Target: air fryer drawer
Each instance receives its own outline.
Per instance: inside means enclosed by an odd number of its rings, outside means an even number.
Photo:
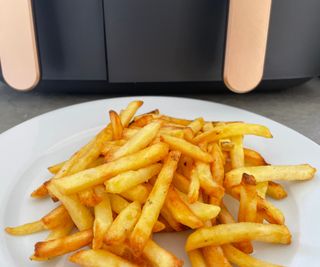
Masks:
[[[223,0],[214,1],[210,0],[195,1],[191,0],[164,0],[160,1],[150,0],[104,0],[108,65],[109,82],[162,82],[185,81],[206,81],[221,80],[227,10],[227,1]]]
[[[38,39],[38,44],[40,56],[42,79],[49,80],[107,80],[105,51],[103,5],[102,0],[34,0],[35,17]]]

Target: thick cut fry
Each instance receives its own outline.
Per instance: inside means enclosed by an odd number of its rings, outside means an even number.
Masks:
[[[205,162],[212,162],[213,160],[212,156],[197,146],[185,140],[175,137],[167,135],[162,135],[161,138],[165,143],[169,144],[170,148],[173,150],[177,150],[181,152],[181,153],[191,157],[191,158]]]
[[[59,190],[65,194],[71,194],[76,193],[90,187],[101,184],[106,180],[120,173],[130,170],[136,170],[157,162],[162,159],[167,155],[168,151],[168,146],[162,143],[158,143],[131,155],[126,156],[119,159],[102,165],[94,168],[88,169],[70,176],[64,177],[53,181]]]
[[[25,224],[15,227],[6,227],[5,230],[8,234],[15,235],[27,235],[42,231],[46,229],[44,225],[41,220]]]
[[[130,124],[130,128],[137,127],[143,127],[147,125],[153,121],[154,121],[155,117],[154,118],[153,114],[147,114],[143,116],[141,116],[138,118],[135,117],[134,121]]]
[[[80,203],[88,207],[93,207],[100,203],[101,199],[94,191],[93,188],[88,188],[78,193],[78,196]]]
[[[197,134],[202,128],[204,124],[205,123],[203,118],[198,118],[196,119],[189,124],[188,123],[188,127],[192,130],[193,134]]]
[[[105,266],[112,267],[138,267],[138,265],[131,263],[128,261],[106,250],[82,250],[70,256],[69,259],[71,262],[76,263],[82,266],[87,267],[107,267]]]
[[[267,166],[245,167],[232,170],[226,174],[225,181],[225,187],[231,187],[237,185],[241,183],[242,175],[245,173],[254,176],[257,182],[280,180],[294,181],[301,180],[307,180],[312,178],[317,170],[308,164],[301,165],[281,165],[278,166],[274,165]]]
[[[188,256],[192,267],[207,267],[207,265],[203,255],[201,251],[202,250],[197,249],[188,252]]]
[[[247,175],[244,175],[242,185],[240,189],[240,201],[238,217],[238,221],[241,222],[256,222],[257,206],[257,195],[256,186],[254,178]]]
[[[60,205],[49,213],[40,219],[46,228],[47,229],[53,229],[62,225],[66,224],[66,223],[71,221],[70,215],[69,215],[67,211],[63,205]]]
[[[156,121],[147,125],[141,129],[130,139],[129,139],[127,143],[122,146],[117,150],[113,153],[108,153],[106,156],[106,160],[109,161],[113,161],[124,156],[130,155],[143,149],[149,145],[156,136],[161,126],[161,122],[160,121]]]
[[[225,256],[223,251],[221,247],[217,246],[209,246],[201,249],[205,259],[205,262],[208,264],[205,266],[210,267],[232,267],[228,260]]]
[[[196,143],[206,142],[211,143],[209,142],[214,142],[220,139],[229,138],[234,136],[249,135],[254,135],[263,137],[268,138],[272,138],[272,136],[268,128],[264,126],[255,124],[250,124],[238,122],[239,123],[233,123],[222,125],[217,126],[212,130],[203,133],[195,137],[193,141]]]
[[[186,201],[183,201],[177,192],[173,187],[170,187],[164,207],[168,209],[173,217],[176,221],[193,229],[198,228],[203,226],[203,223],[200,218],[197,217],[188,206],[187,203],[188,201],[186,196]]]
[[[245,166],[263,166],[268,165],[264,158],[257,152],[251,149],[245,148],[244,149],[244,154],[245,162]]]
[[[224,170],[223,155],[220,147],[217,143],[213,143],[212,145],[212,149],[211,153],[213,158],[213,162],[211,164],[211,170],[213,179],[217,184],[221,186],[223,185],[224,177]]]
[[[261,198],[265,198],[267,192],[268,186],[268,182],[266,181],[267,182],[263,182],[257,183],[256,187],[257,193]]]
[[[278,200],[282,199],[287,197],[287,193],[283,187],[283,186],[277,183],[269,181],[267,188],[267,194],[268,196]]]
[[[188,194],[190,181],[184,176],[177,172],[175,172],[174,177],[172,182],[175,187],[180,191],[186,194]]]
[[[220,199],[223,197],[224,193],[224,188],[217,183],[217,182],[213,180],[213,177],[211,173],[210,166],[209,164],[198,161],[196,161],[196,169],[201,187],[206,194],[218,198],[216,199]]]
[[[109,114],[111,125],[113,135],[113,139],[116,140],[118,140],[122,138],[123,128],[120,117],[119,116],[115,111],[111,110],[110,109]]]
[[[235,137],[231,137],[231,140],[234,145],[230,151],[230,153],[231,165],[233,169],[243,167],[244,165],[244,159],[243,140],[243,136],[233,136]]]
[[[194,167],[193,170],[191,172],[190,180],[191,180],[189,185],[188,194],[188,201],[189,203],[193,203],[197,201],[199,197],[200,183],[198,173],[196,169]]]
[[[111,206],[109,198],[103,187],[96,187],[95,190],[96,194],[102,199],[100,203],[94,207],[94,213],[95,217],[93,227],[93,234],[94,236],[92,245],[93,249],[99,249],[102,247],[104,238],[111,224],[112,224],[113,218]]]
[[[89,209],[83,205],[81,204],[76,195],[68,196],[61,194],[60,192],[52,182],[50,182],[47,186],[51,194],[58,198],[67,210],[70,216],[77,227],[80,231],[88,229],[92,227],[93,223],[93,217]]]
[[[136,171],[129,171],[118,175],[105,182],[106,191],[112,193],[121,193],[142,183],[146,182],[151,178],[159,173],[161,169],[162,165],[158,163],[140,169]]]
[[[235,264],[240,267],[282,267],[279,265],[277,265],[265,262],[252,257],[235,248],[235,247],[229,244],[226,244],[222,246],[223,251],[227,258],[231,263]]]
[[[141,213],[141,204],[137,201],[135,201],[128,205],[125,209],[121,211],[115,219],[114,221],[109,228],[105,236],[104,241],[107,245],[115,245],[124,241],[129,233],[131,232],[135,225],[138,220]]]
[[[204,131],[202,132],[206,132],[212,130],[213,130],[213,124],[210,122],[206,122],[203,126],[202,130]]]
[[[120,117],[121,123],[125,129],[129,124],[131,120],[134,116],[138,109],[143,105],[143,101],[133,101],[129,103],[129,104],[125,109],[120,112]]]
[[[76,250],[89,244],[92,240],[93,236],[92,229],[89,229],[84,231],[78,232],[69,236],[53,240],[47,241],[39,242],[35,244],[35,254],[34,252],[35,257],[46,258],[50,258],[62,255]]]
[[[143,207],[141,216],[139,220],[134,229],[130,238],[130,243],[136,255],[142,252],[145,245],[151,234],[153,226],[156,222],[166,198],[169,188],[173,178],[174,173],[176,170],[177,166],[181,153],[176,151],[171,151],[165,161],[152,190],[144,206]]]
[[[208,220],[210,220],[214,218],[218,215],[220,211],[220,207],[215,205],[208,204],[197,201],[193,203],[189,203],[186,195],[185,195],[181,192],[178,191],[177,190],[178,194],[182,200],[194,214],[204,222]]]
[[[176,220],[173,216],[168,208],[164,205],[161,210],[161,212],[160,212],[163,217],[168,223],[173,230],[177,232],[184,230],[184,228],[182,224],[177,221]]]
[[[173,254],[167,251],[161,247],[156,243],[150,239],[146,242],[146,244],[143,250],[143,256],[147,258],[152,265],[152,266],[157,267],[182,267],[183,265],[183,261],[174,256]]]
[[[131,188],[126,191],[121,193],[121,196],[131,201],[137,201],[142,204],[145,203],[148,197],[151,190],[149,184],[139,184],[136,186]]]
[[[225,224],[213,226],[209,228],[202,228],[197,230],[190,235],[187,240],[186,245],[186,250],[188,251],[199,248],[211,245],[219,246],[225,244],[244,241],[253,240],[264,242],[286,244],[290,244],[291,240],[291,235],[287,227],[283,225],[263,224],[243,222],[241,223],[229,224]]]
[[[184,155],[183,154],[180,158],[178,165],[178,172],[179,172],[183,175],[189,179],[190,179],[192,168],[193,170],[194,161],[191,157]]]

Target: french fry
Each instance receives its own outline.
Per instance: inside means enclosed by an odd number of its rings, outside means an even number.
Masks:
[[[248,255],[237,249],[233,246],[229,244],[226,244],[222,246],[223,251],[229,261],[234,264],[241,267],[282,267],[279,265],[277,265],[265,262],[266,261],[259,260]]]
[[[149,145],[156,136],[159,131],[161,126],[161,122],[160,121],[156,121],[154,122],[149,124],[142,128],[130,139],[126,143],[113,153],[108,153],[105,157],[107,161],[113,161],[120,158],[125,156],[130,155],[143,149]]]
[[[183,261],[179,259],[171,253],[167,251],[161,247],[156,243],[153,240],[149,239],[146,243],[146,244],[143,250],[143,256],[147,258],[152,265],[152,266],[157,267],[179,267],[183,266]]]
[[[135,171],[129,171],[118,175],[105,182],[106,191],[112,193],[121,193],[142,183],[146,182],[151,178],[159,173],[161,169],[162,165],[158,163],[137,170]]]
[[[182,139],[175,137],[167,135],[162,135],[161,137],[162,141],[168,144],[172,150],[176,150],[181,152],[181,153],[191,157],[191,158],[205,162],[212,162],[213,160],[212,156],[195,145]]]
[[[207,265],[205,266],[210,267],[232,267],[227,258],[226,258],[222,249],[220,246],[209,246],[201,249],[206,263]]]
[[[184,230],[184,228],[182,224],[175,220],[175,219],[168,208],[164,205],[161,210],[160,212],[163,217],[174,231],[178,232]]]
[[[166,121],[170,122],[174,124],[180,125],[187,126],[193,121],[179,118],[172,117],[165,115],[160,115],[160,117],[159,118]]]
[[[230,138],[232,139],[231,140],[234,145],[230,151],[230,153],[231,165],[233,169],[243,167],[244,165],[244,160],[243,141],[243,136],[234,136]]]
[[[192,233],[188,238],[186,244],[186,251],[188,251],[199,248],[211,245],[217,246],[230,243],[237,242],[252,240],[271,243],[290,244],[291,240],[291,235],[287,227],[283,225],[265,224],[252,223],[246,222],[241,223],[229,224],[216,225],[209,228],[201,228]]]
[[[203,118],[198,118],[196,119],[190,123],[189,122],[188,126],[192,131],[194,135],[198,133],[202,128],[204,124],[205,123]]]
[[[115,111],[111,110],[109,112],[110,121],[112,130],[113,138],[114,140],[118,140],[122,138],[123,128],[120,117],[119,116]]]
[[[265,166],[245,167],[239,168],[232,170],[226,174],[225,179],[225,187],[231,187],[237,185],[241,183],[242,175],[245,173],[254,176],[257,182],[272,181],[276,180],[297,181],[307,180],[312,179],[316,171],[317,170],[308,164],[303,164],[301,165],[275,165]]]
[[[191,175],[191,172],[193,168],[194,162],[194,160],[190,157],[182,154],[179,161],[178,166],[178,172],[180,173],[189,179]]]
[[[120,112],[120,116],[121,124],[124,126],[122,127],[127,127],[137,111],[143,104],[143,101],[133,101],[129,103],[129,104],[125,109]]]
[[[143,205],[142,213],[131,235],[130,240],[130,244],[133,249],[135,254],[140,254],[145,246],[147,241],[150,236],[155,223],[160,213],[161,208],[164,203],[171,183],[173,178],[174,173],[176,170],[179,159],[181,154],[176,151],[170,151],[165,161],[152,190],[144,206]]]
[[[154,121],[155,117],[154,118],[153,114],[146,114],[142,116],[139,116],[139,118],[135,117],[134,121],[131,124],[130,122],[130,126],[131,128],[135,127],[139,127],[139,128],[143,127],[147,125],[153,121]]]
[[[287,193],[283,187],[283,186],[277,183],[271,181],[268,183],[267,190],[267,194],[268,196],[278,200],[280,200],[287,197]]]
[[[93,249],[99,249],[102,247],[104,238],[109,228],[112,223],[113,219],[112,211],[110,201],[107,193],[105,192],[103,187],[96,187],[95,190],[96,194],[102,199],[101,202],[94,207],[94,213],[95,217],[93,227],[93,234],[94,236],[92,246]]]
[[[62,193],[67,194],[71,194],[76,193],[90,187],[101,184],[106,180],[120,173],[130,170],[136,170],[157,162],[162,159],[167,155],[168,151],[168,146],[162,143],[158,143],[142,150],[131,155],[126,156],[119,159],[102,165],[97,167],[85,170],[70,176],[65,177],[52,181]]]
[[[169,210],[170,213],[174,219],[178,222],[191,228],[192,229],[198,228],[203,226],[203,223],[200,218],[199,218],[195,215],[187,204],[188,201],[186,196],[186,201],[183,201],[176,190],[172,187],[170,187],[164,207]]]
[[[216,126],[212,130],[208,131],[205,132],[195,137],[193,141],[195,143],[206,142],[211,143],[209,142],[214,142],[220,139],[229,138],[234,136],[253,135],[259,136],[267,138],[272,138],[272,136],[268,128],[264,126],[255,124],[250,124],[238,122],[234,123],[233,123]]]
[[[80,231],[88,229],[92,227],[93,223],[93,217],[89,209],[80,203],[79,199],[76,195],[68,196],[61,194],[60,192],[52,182],[50,182],[47,186],[47,187],[51,194],[58,198],[67,210],[72,220]]]
[[[92,240],[93,236],[92,229],[81,231],[68,236],[48,241],[38,242],[35,245],[35,251],[34,253],[35,257],[44,258],[50,258],[62,255],[76,250],[89,244]]]
[[[187,194],[189,190],[189,186],[190,182],[186,177],[177,172],[175,172],[172,183],[178,190],[186,194]]]
[[[78,193],[78,196],[80,203],[88,207],[93,207],[100,203],[101,199],[101,198],[96,195],[93,189],[94,188],[88,188]]]
[[[204,131],[202,132],[206,132],[212,130],[213,130],[213,124],[210,122],[205,122],[202,129]]]
[[[141,213],[141,204],[137,201],[133,201],[135,202],[130,203],[127,207],[120,212],[111,225],[107,231],[107,232],[104,238],[104,242],[108,245],[115,245],[120,243],[124,241],[129,233],[131,232],[135,225],[138,220]]]
[[[55,174],[59,172],[59,171],[63,166],[66,162],[67,161],[62,161],[64,162],[61,162],[57,164],[53,165],[49,167],[48,168],[48,169],[50,173]]]
[[[82,266],[89,267],[119,267],[117,266],[126,267],[138,267],[138,265],[131,263],[128,261],[106,250],[82,250],[70,256],[69,259],[71,262],[79,264]]]
[[[125,128],[123,131],[123,137],[125,141],[127,141],[133,137],[139,130],[139,128]]]
[[[263,182],[257,183],[256,187],[257,193],[261,198],[265,198],[268,188],[268,182],[266,181],[267,182]]]
[[[192,267],[207,267],[207,265],[203,255],[201,251],[202,250],[197,249],[196,250],[192,250],[188,252],[188,256]]]
[[[213,142],[211,152],[213,158],[213,162],[211,164],[211,171],[213,179],[217,184],[221,186],[223,185],[224,177],[224,169],[223,156],[220,148],[218,144]]]
[[[101,151],[101,154],[104,156],[105,156],[109,153],[113,153],[126,143],[129,140],[125,139],[121,139],[119,140],[114,140],[105,142],[103,147]],[[103,163],[107,162],[106,161],[105,158],[106,157],[102,157],[104,162]],[[88,168],[92,167],[96,167],[94,166],[88,166]],[[99,165],[101,165],[100,163]]]
[[[41,220],[25,224],[15,227],[6,227],[5,230],[8,234],[15,235],[27,235],[35,233],[42,231],[46,229],[44,225]]]
[[[151,190],[149,184],[138,184],[138,185],[127,190],[121,193],[120,195],[127,199],[131,201],[137,201],[142,204],[145,203],[148,197]]]
[[[193,203],[197,201],[199,197],[200,184],[199,177],[197,170],[194,167],[192,171],[191,170],[190,182],[188,192],[188,201],[189,203]]]
[[[245,166],[261,166],[268,165],[264,158],[257,152],[251,149],[245,148],[244,149],[244,154],[245,162]]]

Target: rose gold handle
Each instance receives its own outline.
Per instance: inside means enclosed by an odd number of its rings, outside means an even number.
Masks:
[[[248,92],[256,87],[261,81],[263,74],[270,15],[271,7],[271,0],[230,0],[229,7],[229,12],[226,45],[224,69],[224,81],[230,90],[240,93]]]
[[[37,50],[32,10],[32,4],[31,0],[0,0],[0,59],[3,76],[6,82],[12,87],[18,90],[28,90],[36,86],[40,78],[40,74]]]

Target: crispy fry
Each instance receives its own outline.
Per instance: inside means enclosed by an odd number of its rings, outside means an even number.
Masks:
[[[25,224],[15,227],[6,227],[5,230],[8,234],[15,235],[27,235],[42,231],[46,229],[44,225],[41,220]]]
[[[131,232],[135,225],[138,220],[141,213],[141,204],[137,201],[135,201],[130,204],[118,214],[114,221],[109,228],[104,238],[104,242],[108,245],[115,245],[124,241],[129,233]]]
[[[177,232],[184,230],[184,228],[182,224],[177,221],[171,213],[169,209],[169,208],[166,207],[166,205],[164,205],[161,210],[161,212],[160,212],[163,217],[168,223],[173,230]],[[170,189],[169,190],[170,192]]]
[[[207,132],[208,131],[213,130],[213,124],[210,122],[206,122],[205,124],[204,122],[203,129],[202,127],[203,132]]]
[[[207,265],[205,261],[204,257],[201,251],[202,250],[197,249],[188,252],[189,259],[192,267],[207,267]]]
[[[175,171],[180,157],[180,153],[176,151],[171,151],[165,161],[154,186],[144,206],[143,207],[141,216],[134,229],[130,238],[130,243],[136,255],[142,252],[145,245],[150,236],[155,223],[160,213],[161,208],[164,203]]]
[[[40,219],[46,228],[47,229],[53,229],[62,225],[65,225],[66,223],[71,221],[70,215],[69,215],[67,211],[63,205],[61,205],[56,208]]]
[[[151,178],[159,173],[161,169],[162,165],[158,163],[136,170],[138,171],[130,171],[123,173],[120,174],[105,182],[106,191],[112,193],[121,193],[127,190],[144,182],[146,182]]]
[[[283,187],[283,186],[277,183],[270,181],[268,184],[267,191],[267,195],[275,199],[279,200],[287,197],[287,193]]]
[[[120,140],[122,137],[123,130],[123,126],[122,124],[119,116],[115,111],[111,110],[110,109],[109,114],[111,125],[113,137],[114,140]]]
[[[123,127],[127,127],[137,111],[143,104],[143,101],[133,101],[132,100],[126,108],[120,112],[121,125],[122,123]]]
[[[161,138],[165,143],[169,144],[169,145],[171,149],[181,151],[181,153],[189,156],[193,158],[194,159],[199,160],[205,162],[212,162],[213,160],[212,156],[206,152],[202,150],[197,146],[185,140],[175,137],[167,135],[162,135]]]
[[[94,236],[92,245],[93,249],[99,249],[102,247],[104,238],[109,228],[112,223],[113,219],[110,201],[108,196],[103,187],[96,187],[95,190],[96,194],[102,199],[100,203],[94,207],[94,213],[95,217],[93,227],[93,234]]]
[[[194,161],[191,157],[184,155],[183,154],[180,158],[178,165],[178,172],[180,173],[189,179],[191,175],[191,172],[193,167]]]
[[[268,186],[268,182],[266,181],[267,182],[263,182],[257,183],[256,187],[257,193],[261,198],[265,198],[267,192]]]
[[[201,249],[205,259],[205,262],[208,264],[205,266],[210,267],[232,267],[227,258],[226,258],[222,249],[220,246],[209,246]]]
[[[244,253],[237,249],[233,246],[229,244],[226,244],[222,246],[223,251],[227,258],[231,263],[235,264],[240,267],[282,267],[279,265],[277,265],[265,262],[252,257]]]
[[[142,204],[145,203],[148,197],[151,190],[149,186],[149,184],[138,184],[138,185],[127,190],[121,193],[120,195],[127,199],[131,201],[137,201]]]
[[[78,196],[80,203],[88,207],[93,207],[100,203],[101,199],[94,191],[93,188],[88,188],[78,193]]]
[[[119,267],[117,266],[126,267],[138,267],[138,265],[131,263],[128,261],[106,250],[82,250],[70,256],[69,259],[70,261],[81,265],[87,267]]]
[[[92,229],[88,229],[68,236],[67,237],[59,238],[54,240],[39,242],[35,243],[35,254],[34,252],[35,257],[44,258],[50,258],[62,255],[76,250],[89,244],[92,240],[93,236]]]
[[[194,167],[193,170],[191,172],[190,180],[191,180],[189,184],[188,195],[188,201],[189,203],[193,203],[197,201],[199,197],[200,184],[199,177],[197,170]]]
[[[231,140],[234,145],[230,151],[230,153],[231,165],[233,169],[243,167],[244,165],[244,160],[243,141],[243,136],[234,136],[230,138],[232,139]]]
[[[156,136],[159,131],[161,126],[161,122],[160,121],[156,121],[154,122],[149,124],[142,128],[130,139],[129,139],[127,143],[122,146],[117,150],[113,153],[108,153],[105,157],[107,161],[113,161],[120,158],[125,156],[130,155],[143,149],[149,145]]]
[[[198,118],[196,119],[189,124],[188,123],[188,127],[192,130],[193,134],[197,134],[202,128],[204,124],[205,123],[203,118]]]
[[[162,115],[158,118],[162,118],[161,119],[178,125],[188,126],[192,121],[190,120],[182,119],[168,116],[164,115]]]
[[[188,251],[210,245],[221,245],[230,243],[250,240],[254,240],[264,242],[286,244],[290,244],[291,240],[291,235],[287,227],[283,225],[263,224],[244,222],[240,223],[230,224],[217,225],[209,228],[202,228],[197,230],[190,235],[187,240],[186,246],[186,250]]]
[[[267,138],[271,138],[272,136],[268,128],[264,126],[255,124],[250,124],[238,122],[234,123],[226,124],[223,125],[215,126],[214,129],[203,133],[199,135],[194,138],[194,143],[199,143],[205,141],[209,143],[214,142],[220,139],[229,138],[234,136],[245,135],[254,135],[263,137]]]
[[[261,166],[268,165],[264,158],[257,152],[251,149],[245,148],[244,149],[244,154],[245,162],[245,166]]]
[[[176,190],[172,187],[170,187],[169,190],[166,201],[165,202],[165,206],[170,212],[170,213],[176,221],[193,229],[203,226],[203,223],[200,218],[199,218],[195,215],[187,204],[188,202],[187,198],[185,195],[186,201],[183,201]]]
[[[66,162],[67,161],[62,161],[64,162],[61,162],[57,164],[53,165],[49,167],[48,166],[48,170],[51,172],[49,173],[55,174],[59,172],[59,171],[63,166]]]
[[[296,181],[299,180],[307,180],[312,178],[317,170],[308,164],[304,164],[302,165],[283,165],[275,166],[277,165],[264,166],[250,167],[246,167],[235,169],[227,173],[225,179],[225,187],[231,187],[240,184],[242,177],[244,173],[254,176],[257,182],[280,180]]]
[[[142,150],[131,155],[126,156],[119,159],[102,165],[94,168],[88,169],[70,176],[69,176],[54,180],[53,182],[59,189],[59,190],[65,194],[69,194],[76,193],[92,186],[96,185],[101,184],[106,180],[122,172],[130,170],[136,170],[157,162],[162,159],[167,155],[168,151],[168,146],[162,143],[158,143]]]
[[[211,164],[211,170],[213,178],[213,179],[217,184],[221,186],[223,185],[224,177],[224,169],[223,156],[220,148],[218,144],[217,143],[213,143],[212,145],[212,149],[211,153],[213,157],[213,161]]]

